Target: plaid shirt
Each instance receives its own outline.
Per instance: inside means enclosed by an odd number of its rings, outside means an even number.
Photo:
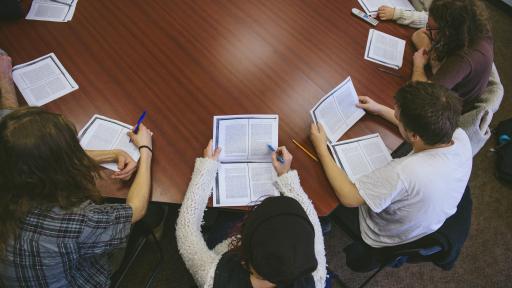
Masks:
[[[106,287],[110,286],[111,266],[109,259],[111,250],[126,245],[130,231],[132,214],[130,206],[123,204],[96,205],[89,200],[77,208],[67,211],[57,208],[48,211],[38,209],[30,213],[24,220],[18,237],[8,245],[5,255],[0,260],[0,276],[4,286],[11,287]]]

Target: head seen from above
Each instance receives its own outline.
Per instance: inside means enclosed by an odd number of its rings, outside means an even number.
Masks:
[[[250,272],[252,278],[271,283],[279,287],[309,287],[313,280],[311,273],[315,271],[318,264],[316,259],[314,241],[315,235],[313,226],[301,205],[293,198],[282,196],[267,198],[249,214],[242,226],[240,252],[243,266]]]
[[[490,35],[490,24],[488,18],[488,13],[484,4],[478,0],[434,0],[429,10],[429,18],[426,29],[430,36],[433,43],[433,51],[437,61],[441,62],[450,56],[473,45],[480,39],[485,36]]]
[[[462,108],[462,100],[453,92],[435,83],[419,82],[410,82],[399,89],[395,96],[395,116],[399,123],[399,129],[403,137],[414,145],[415,142],[420,141],[423,145],[434,146],[450,143],[454,132],[457,128]]]
[[[14,234],[20,221],[34,208],[50,209],[54,207],[69,208],[75,207],[86,200],[100,200],[100,195],[95,185],[98,168],[97,164],[87,156],[79,143],[74,126],[62,116],[34,107],[29,107],[15,110],[0,121],[0,184],[2,188],[0,195],[0,253],[3,249],[7,240]]]

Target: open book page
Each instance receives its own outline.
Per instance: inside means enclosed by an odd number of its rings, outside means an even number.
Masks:
[[[249,175],[249,167],[247,163],[222,163],[219,167],[218,173],[213,191],[213,203],[215,207],[224,206],[245,206],[251,202],[250,182]]]
[[[387,34],[370,28],[365,54],[365,59],[394,69],[399,69],[402,65],[405,46],[405,41],[403,40]]]
[[[317,123],[321,123],[325,130],[328,138],[331,143],[336,141],[352,126],[365,114],[364,110],[356,107],[356,103],[358,103],[358,97],[350,77],[349,77],[325,96],[316,104],[310,112],[314,122]]]
[[[277,148],[278,138],[278,115],[235,115],[233,116],[214,116],[213,139],[213,147],[222,147],[222,151],[219,160],[229,162],[271,162],[271,152],[267,145],[270,144]]]
[[[52,53],[27,63],[13,67],[13,79],[25,99],[30,106],[41,106],[66,94],[78,89],[78,85],[72,78],[62,65],[55,55]]]
[[[383,5],[391,7],[398,8],[405,10],[415,10],[414,6],[407,0],[358,0],[359,3],[366,13],[372,15],[377,14],[378,8]]]
[[[354,181],[361,176],[369,173],[374,170],[382,167],[389,163],[392,159],[388,149],[383,142],[379,134],[372,134],[366,136],[338,142],[330,145],[331,151],[338,165],[343,169],[344,169],[350,179]]]
[[[260,202],[267,197],[272,196],[278,196],[279,193],[273,184],[277,179],[277,174],[271,163],[249,163],[249,173],[251,192],[251,202],[256,203]]]
[[[140,158],[140,154],[136,146],[130,142],[130,138],[126,133],[133,129],[130,125],[99,115],[94,115],[92,118],[80,132],[79,135],[80,143],[83,148],[89,150],[104,150],[119,149],[124,151],[127,153],[136,161]],[[115,163],[108,163],[100,165],[114,171],[118,171],[117,164]]]
[[[66,22],[71,20],[73,16],[74,12],[76,8],[77,0],[33,0],[30,10],[26,17],[27,20],[37,20],[57,22]]]
[[[219,167],[218,173],[213,191],[213,203],[215,207],[238,206],[247,206],[257,204],[267,197],[272,196],[278,196],[279,193],[272,183],[277,179],[277,175],[271,163],[221,163]]]

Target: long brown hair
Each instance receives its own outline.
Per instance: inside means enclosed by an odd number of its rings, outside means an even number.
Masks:
[[[429,10],[429,16],[436,22],[439,27],[438,35],[434,41],[433,46],[433,54],[438,62],[442,62],[448,57],[460,51],[468,48],[472,46],[483,37],[491,35],[490,24],[488,17],[488,12],[484,4],[478,0],[434,0]]]
[[[95,178],[99,177],[97,164],[87,155],[80,145],[77,136],[76,130],[70,122],[60,115],[44,111],[39,108],[29,107],[19,109],[4,117],[0,122],[0,254],[4,253],[7,244],[16,234],[24,218],[34,209],[51,209],[55,207],[66,209],[75,207],[87,200],[99,201],[101,197],[95,185]]]

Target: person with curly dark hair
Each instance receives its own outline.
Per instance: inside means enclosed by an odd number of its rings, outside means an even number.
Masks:
[[[431,81],[442,85],[455,92],[464,100],[463,113],[471,110],[487,85],[492,68],[493,58],[493,43],[487,9],[483,3],[478,0],[434,0],[429,10],[429,16],[426,28],[421,29],[414,34],[412,39],[418,50],[413,57],[413,69],[412,80],[421,81]],[[431,71],[425,68],[430,65]],[[433,76],[428,77],[429,73]]]
[[[77,132],[72,123],[60,115],[35,107],[4,109],[0,108],[0,127],[0,287],[109,287],[112,270],[112,257],[115,250],[126,245],[132,224],[140,220],[146,213],[150,191],[150,169],[152,154],[151,131],[141,124],[138,134],[130,134],[133,143],[139,147],[141,153],[137,172],[129,191],[125,204],[103,204],[95,181],[99,176],[99,163],[117,162],[119,170],[111,177],[128,180],[137,169],[137,163],[123,150],[83,150],[77,137]]]

